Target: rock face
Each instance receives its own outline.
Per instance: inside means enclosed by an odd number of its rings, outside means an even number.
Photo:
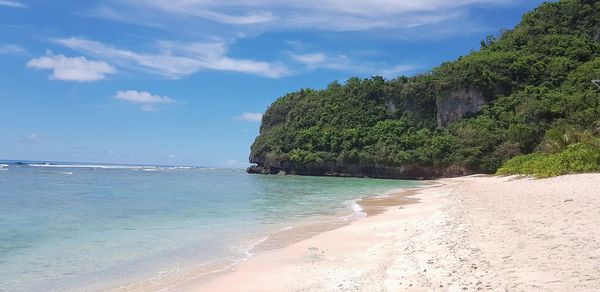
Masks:
[[[353,164],[340,163],[333,161],[319,164],[315,163],[299,166],[287,161],[277,161],[274,165],[262,164],[252,166],[247,169],[247,173],[262,174],[287,174],[300,175],[323,176],[354,177],[363,177],[393,179],[411,179],[415,180],[428,179],[433,179],[443,177],[455,177],[470,174],[466,169],[454,166],[442,167],[418,166],[413,166],[391,167],[374,165],[368,166]]]
[[[486,102],[482,92],[480,89],[471,87],[456,90],[451,92],[437,101],[437,123],[438,127],[446,127],[450,124],[464,117],[468,117],[477,114],[482,109]]]
[[[394,102],[395,101],[389,100],[385,103],[386,110],[390,113],[396,113],[398,110]]]

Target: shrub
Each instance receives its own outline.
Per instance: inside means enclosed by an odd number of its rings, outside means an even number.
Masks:
[[[537,153],[517,156],[507,161],[497,172],[497,174],[504,175],[515,174],[532,175],[536,177],[549,177],[575,173],[600,172],[600,147],[589,143],[577,143],[568,146],[564,151],[552,154],[543,154]]]

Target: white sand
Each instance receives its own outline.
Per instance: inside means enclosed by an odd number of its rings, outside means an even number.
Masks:
[[[422,202],[401,207],[390,207],[384,214],[375,215],[338,229],[319,234],[311,238],[277,250],[262,253],[239,265],[237,269],[206,283],[191,283],[181,286],[179,290],[206,291],[461,291],[467,290],[520,291],[600,291],[600,174],[584,174],[540,180],[490,177],[470,177],[441,180],[443,186],[426,189],[415,195]]]

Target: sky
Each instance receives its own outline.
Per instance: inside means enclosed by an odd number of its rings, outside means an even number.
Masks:
[[[334,80],[342,82],[353,76],[364,78],[378,75],[389,79],[403,75],[410,76],[428,71],[442,63],[479,49],[480,40],[518,23],[522,15],[543,2],[535,0],[369,0],[107,0],[101,1],[59,0],[0,0],[0,159],[113,163],[247,167],[250,146],[259,132],[261,114],[280,96],[304,88],[324,88]]]

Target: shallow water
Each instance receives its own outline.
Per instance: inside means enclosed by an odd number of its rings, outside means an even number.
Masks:
[[[419,182],[375,179],[248,175],[241,169],[227,169],[115,166],[78,164],[74,165],[14,164],[4,162],[0,174],[0,291],[62,291],[87,289],[96,290],[124,287],[144,279],[151,279],[158,287],[162,281],[169,282],[173,278],[221,269],[247,258],[252,247],[277,230],[286,230],[312,220],[342,220],[357,212],[354,200],[366,196],[381,195],[396,189],[418,186]]]

